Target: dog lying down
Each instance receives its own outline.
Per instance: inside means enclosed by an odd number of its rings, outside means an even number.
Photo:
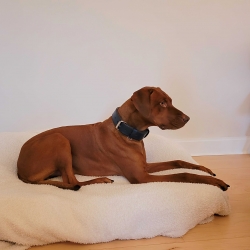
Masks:
[[[170,182],[201,183],[213,185],[218,187],[224,191],[230,186],[221,180],[214,177],[215,175],[211,170],[203,166],[179,160],[151,163],[147,163],[145,150],[143,140],[149,133],[148,127],[153,126],[158,126],[161,130],[170,129],[178,129],[184,126],[188,122],[190,118],[182,112],[173,106],[171,98],[159,88],[153,87],[144,87],[136,92],[124,103],[105,121],[89,125],[71,126],[55,128],[39,134],[31,138],[22,146],[17,164],[19,178],[26,183],[41,184],[50,184],[60,188],[66,189],[77,190],[82,186],[98,183],[112,183],[113,180],[103,176],[124,176],[131,184],[157,182]],[[192,169],[204,171],[210,175],[202,175],[190,173],[178,173],[167,175],[158,175],[153,173],[165,170],[176,169],[181,168]],[[98,176],[98,178],[86,181],[77,181],[75,174],[86,176]],[[62,176],[62,181],[48,180],[50,177]]]
[[[0,178],[0,249],[6,249],[6,244],[12,246],[11,242],[16,244],[13,248],[22,250],[34,245],[43,245],[63,241],[67,241],[85,244],[90,243],[106,242],[117,239],[133,239],[150,238],[160,235],[171,237],[181,237],[192,228],[199,224],[211,221],[214,214],[225,216],[231,212],[227,193],[213,185],[190,183],[168,182],[155,182],[136,185],[131,185],[127,179],[121,176],[107,176],[115,181],[110,185],[103,184],[89,185],[76,192],[55,187],[51,185],[36,185],[23,183],[16,177],[16,163],[20,149],[24,142],[36,134],[30,132],[20,133],[0,133],[0,175],[4,178]],[[147,155],[147,162],[163,162],[178,159],[193,164],[197,164],[188,153],[173,141],[164,137],[150,133],[144,141]],[[203,171],[181,168],[158,172],[154,175],[168,175],[179,174],[184,172],[198,175],[211,176]],[[75,175],[79,181],[84,182],[91,180],[91,176]],[[62,176],[52,179],[61,182]]]

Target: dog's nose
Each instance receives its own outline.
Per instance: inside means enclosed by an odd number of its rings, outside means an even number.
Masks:
[[[191,118],[186,115],[183,115],[182,118],[185,123],[187,123],[190,119]]]

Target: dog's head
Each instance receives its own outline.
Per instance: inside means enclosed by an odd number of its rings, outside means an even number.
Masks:
[[[190,118],[182,112],[174,107],[172,104],[172,99],[164,92],[160,88],[150,87],[145,87],[135,92],[132,96],[131,99],[135,107],[140,113],[140,114],[154,125],[159,127],[164,130],[167,129],[178,129],[184,126],[188,122]]]

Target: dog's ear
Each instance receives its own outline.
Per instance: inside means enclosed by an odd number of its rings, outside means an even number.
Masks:
[[[151,96],[154,92],[156,88],[152,87],[145,87],[133,93],[131,99],[136,109],[146,118],[147,118],[150,116],[151,110]]]

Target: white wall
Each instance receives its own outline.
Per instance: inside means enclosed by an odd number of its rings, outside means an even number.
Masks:
[[[178,0],[174,1],[162,0],[67,0],[35,0],[1,0],[0,8],[0,131],[22,131],[39,130],[64,125],[92,123],[105,119],[136,90],[144,86],[159,86],[171,96],[176,107],[182,110],[192,118],[183,129],[176,131],[161,131],[155,128],[150,130],[172,138],[182,140],[183,145],[189,149],[192,154],[212,154],[249,152],[250,120],[250,0]],[[222,151],[215,145],[221,145]]]

